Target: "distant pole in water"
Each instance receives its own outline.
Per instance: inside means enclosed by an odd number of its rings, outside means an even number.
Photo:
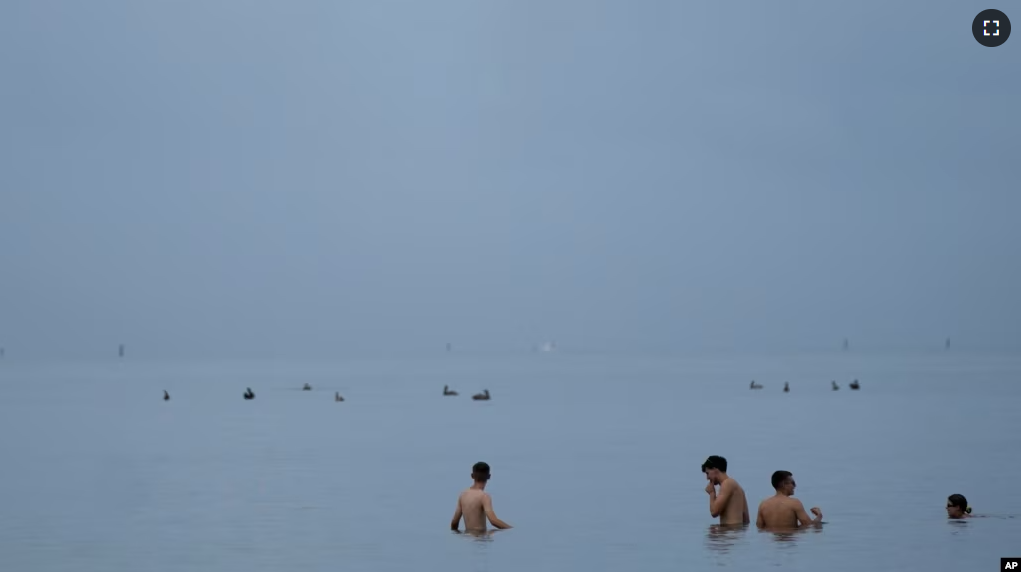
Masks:
[[[452,350],[452,345],[449,341],[446,345],[446,351],[449,352]]]
[[[5,353],[5,348],[0,348],[0,358],[4,357]]]
[[[945,349],[948,350],[950,349],[950,338],[947,338],[945,344]],[[2,356],[2,351],[0,351],[0,356]]]
[[[123,358],[125,353],[125,348],[123,344],[122,343],[119,347],[119,357]]]
[[[849,343],[847,338],[845,338],[843,344],[843,350],[846,351],[847,351],[849,347]]]

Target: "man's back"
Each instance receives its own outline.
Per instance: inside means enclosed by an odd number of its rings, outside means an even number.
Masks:
[[[486,499],[490,496],[485,491],[474,488],[468,488],[459,495],[459,505],[463,517],[466,530],[473,531],[485,531],[487,528],[487,518],[485,509],[486,503]]]
[[[720,515],[720,524],[728,525],[735,524],[749,524],[747,501],[744,490],[737,482],[731,478],[727,481],[734,489],[726,505]]]
[[[472,471],[473,485],[459,495],[454,515],[451,521],[451,529],[457,532],[461,519],[463,518],[466,530],[483,532],[487,531],[487,520],[498,529],[508,529],[512,526],[497,517],[493,508],[490,495],[484,491],[486,484],[490,478],[490,469],[488,463],[480,462],[474,465]]]
[[[798,512],[805,512],[801,501],[788,496],[778,495],[766,499],[761,502],[758,511],[757,524],[762,527],[777,528],[797,528],[799,523]]]

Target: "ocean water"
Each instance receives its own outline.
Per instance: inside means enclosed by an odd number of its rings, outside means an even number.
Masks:
[[[296,362],[273,361],[169,363],[131,359],[75,363],[31,363],[0,359],[0,571],[140,571],[459,570],[471,571],[768,570],[992,570],[1003,556],[1021,556],[1021,422],[1021,357],[959,354],[863,355],[853,352],[820,355],[675,357],[550,354],[488,356],[453,353],[427,357]],[[749,529],[722,533],[713,528],[700,464],[711,453],[728,457],[730,475],[744,485],[752,510],[772,492],[768,477],[777,469],[793,471],[805,506],[821,506],[826,524],[819,529],[783,535]],[[516,528],[479,538],[448,531],[458,492],[470,485],[470,467],[481,459],[492,464],[491,492],[497,514]],[[949,493],[965,493],[979,518],[951,523],[943,510]],[[469,395],[488,387],[493,399],[474,403]],[[252,402],[240,397],[247,386],[258,394]],[[854,377],[863,385],[856,393],[845,386]],[[444,383],[461,395],[442,397]],[[766,386],[750,392],[752,378]],[[348,400],[334,403],[335,390]]]

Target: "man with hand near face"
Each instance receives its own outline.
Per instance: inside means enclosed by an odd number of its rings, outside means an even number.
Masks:
[[[710,513],[713,518],[720,517],[720,525],[743,525],[751,523],[745,493],[742,487],[732,478],[727,475],[727,460],[720,456],[712,455],[702,465],[702,469],[709,483],[705,490],[709,495]],[[715,489],[719,485],[719,492]]]

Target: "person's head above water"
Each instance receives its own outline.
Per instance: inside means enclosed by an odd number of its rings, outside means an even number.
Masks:
[[[721,456],[713,455],[708,457],[701,467],[702,472],[706,474],[707,479],[714,484],[720,484],[720,476],[726,474],[728,464],[726,459]]]
[[[491,478],[489,465],[484,462],[478,462],[473,465],[472,470],[472,477],[475,482],[480,483],[484,483]]]
[[[951,494],[948,498],[946,507],[948,518],[955,519],[965,518],[970,514],[972,510],[967,501],[966,497],[960,494]]]
[[[781,470],[773,472],[771,479],[771,484],[778,494],[782,494],[786,496],[793,496],[796,485],[791,472]]]

